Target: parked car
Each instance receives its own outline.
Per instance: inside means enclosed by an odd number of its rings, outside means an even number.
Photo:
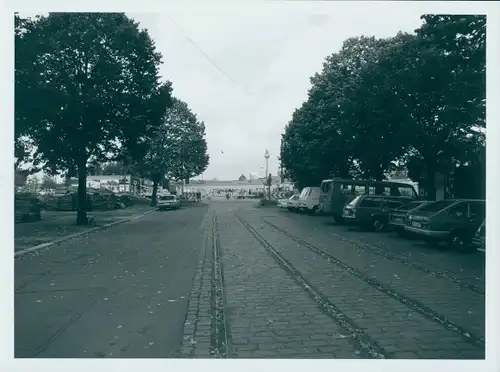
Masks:
[[[351,223],[364,227],[368,227],[373,229],[376,231],[383,231],[387,226],[389,213],[393,210],[413,200],[411,197],[372,195],[358,195],[344,207],[342,218]]]
[[[277,207],[280,208],[287,208],[287,204],[289,199],[287,198],[285,199],[278,199],[277,203]]]
[[[297,210],[300,212],[318,213],[319,209],[319,202],[321,190],[320,187],[305,187],[300,194],[298,199],[297,206]]]
[[[417,200],[403,205],[393,210],[389,214],[389,218],[388,223],[389,227],[393,229],[399,236],[409,236],[405,229],[406,219],[409,213],[416,211],[428,203],[427,201]]]
[[[323,180],[321,184],[320,207],[321,212],[328,215],[332,215],[335,222],[341,224],[345,221],[342,217],[344,206],[358,195],[401,196],[405,196],[417,199],[418,195],[413,185],[405,183],[388,181],[356,180],[334,178],[336,179]]]
[[[291,211],[296,211],[297,209],[297,204],[299,199],[299,195],[297,194],[295,194],[288,199],[287,204],[287,209]]]
[[[483,221],[483,222],[477,230],[472,240],[472,244],[480,251],[485,252],[485,232],[486,228],[485,221]]]
[[[159,211],[161,211],[169,209],[179,209],[180,207],[180,202],[178,198],[174,195],[163,195],[158,198],[157,206]]]
[[[422,207],[418,210],[409,214],[406,223],[405,230],[418,235],[429,245],[435,246],[444,241],[457,250],[469,250],[473,245],[471,240],[478,229],[485,219],[485,201],[473,199],[447,199],[429,203]]]

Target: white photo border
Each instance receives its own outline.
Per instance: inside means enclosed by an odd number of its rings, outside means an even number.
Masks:
[[[499,186],[500,166],[495,165],[495,159],[500,159],[500,54],[500,2],[484,2],[358,1],[233,1],[190,1],[116,0],[100,1],[96,0],[78,1],[52,0],[46,1],[10,0],[2,3],[1,38],[3,54],[0,60],[3,77],[2,109],[4,120],[2,130],[1,162],[9,169],[4,175],[4,182],[0,183],[1,195],[9,195],[0,213],[3,232],[1,236],[2,244],[0,263],[2,276],[0,287],[1,300],[0,305],[2,313],[0,327],[0,368],[5,371],[40,371],[55,372],[101,370],[145,370],[151,371],[206,370],[212,368],[230,371],[301,371],[314,369],[321,370],[334,369],[338,370],[385,371],[415,371],[430,370],[469,371],[473,370],[490,371],[500,371],[499,352],[499,326],[498,315],[500,311],[498,303],[500,283],[496,270],[500,265],[500,254],[496,249],[500,244],[500,231],[493,227],[500,226],[499,218],[495,213],[500,205]],[[335,11],[354,12],[357,8],[372,9],[371,14],[376,17],[377,12],[387,12],[389,6],[393,12],[407,8],[422,9],[420,14],[487,14],[487,20],[487,227],[487,245],[489,249],[486,262],[486,312],[487,316],[486,347],[486,361],[410,360],[268,360],[259,359],[235,360],[124,359],[14,359],[14,302],[13,293],[14,263],[13,254],[14,228],[13,195],[14,175],[12,171],[14,107],[13,11],[34,13],[82,11],[121,11],[139,13],[160,12],[190,9],[198,12],[205,11],[215,12],[223,7],[243,11],[250,9],[254,11],[261,6],[314,8],[317,13],[334,7]]]

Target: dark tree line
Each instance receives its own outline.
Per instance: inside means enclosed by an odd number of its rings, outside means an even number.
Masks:
[[[163,57],[157,52],[153,41],[146,30],[139,28],[139,24],[121,13],[51,13],[45,17],[25,18],[15,14],[15,168],[23,162],[31,163],[33,173],[42,170],[51,175],[59,174],[78,177],[78,205],[77,224],[86,224],[86,175],[98,164],[119,161],[142,175],[156,176],[156,184],[168,174],[179,176],[177,142],[187,143],[197,162],[196,166],[186,161],[187,170],[183,168],[182,176],[192,176],[203,171],[209,165],[203,125],[196,120],[173,125],[170,118],[180,101],[173,98],[171,83],[162,81],[158,71]],[[175,125],[189,125],[182,139],[178,136],[166,144],[168,151],[160,152],[159,137],[181,130]],[[192,136],[191,143],[186,140],[187,136]],[[187,116],[187,104],[183,103]]]
[[[485,166],[485,135],[474,128],[485,128],[485,22],[485,16],[465,15],[423,15],[423,25],[412,34],[401,33],[391,38],[357,37],[346,40],[341,50],[327,57],[321,72],[312,77],[307,101],[295,111],[282,136],[281,149],[281,161],[287,175],[301,187],[318,184],[323,179],[333,177],[363,178],[380,180],[396,169],[406,168],[413,180],[425,179],[428,197],[435,198],[435,174],[450,173],[455,167],[467,165]]]

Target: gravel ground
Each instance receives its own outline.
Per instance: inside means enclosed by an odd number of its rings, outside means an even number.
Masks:
[[[37,222],[15,224],[14,230],[15,232],[15,251],[28,248],[44,243],[72,234],[87,230],[91,228],[123,219],[142,213],[152,208],[144,204],[127,208],[105,211],[88,212],[88,216],[95,217],[94,224],[90,226],[76,226],[76,212],[68,212],[42,211],[42,220]]]

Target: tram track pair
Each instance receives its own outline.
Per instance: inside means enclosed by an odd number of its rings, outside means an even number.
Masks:
[[[225,315],[224,306],[226,302],[224,287],[224,277],[221,262],[221,254],[218,221],[215,212],[212,216],[212,237],[211,237],[213,257],[212,284],[211,282],[212,297],[211,295],[212,317],[213,321],[212,324],[211,353],[220,358],[225,358],[230,357],[230,338],[228,334],[228,326]]]
[[[334,321],[350,335],[368,358],[390,358],[390,353],[385,352],[376,342],[370,340],[369,336],[363,333],[356,324],[337,308],[319,291],[315,289],[293,265],[289,262],[260,234],[247,222],[236,214],[238,220],[275,259],[302,287],[318,304],[327,314]],[[441,326],[445,329],[459,335],[467,342],[479,348],[484,348],[485,341],[468,330],[452,322],[444,316],[438,313],[416,300],[397,292],[374,279],[367,277],[359,270],[348,265],[322,250],[264,219],[261,219],[274,230],[287,236],[301,246],[325,258],[329,263],[338,267],[374,288]]]
[[[373,244],[369,244],[346,238],[336,233],[330,231],[327,233],[353,245],[357,248],[367,251],[369,251],[377,255],[385,258],[389,260],[396,261],[437,278],[448,280],[459,286],[461,288],[473,291],[474,292],[482,295],[486,294],[484,290],[460,278],[456,273],[444,270],[434,269],[424,266],[425,265],[434,266],[429,263],[422,264],[409,257],[395,253],[387,249],[375,246]],[[263,221],[268,222],[265,217],[260,217]]]
[[[373,359],[383,359],[390,358],[391,353],[386,352],[377,342],[373,340],[351,319],[336,306],[329,301],[322,293],[315,289],[313,285],[306,280],[301,273],[297,270],[266,240],[248,223],[237,214],[235,213],[237,219],[241,224],[270,254],[275,260],[310,296],[315,301],[328,317],[332,319],[348,336],[349,341],[354,344],[359,351],[361,357]]]

